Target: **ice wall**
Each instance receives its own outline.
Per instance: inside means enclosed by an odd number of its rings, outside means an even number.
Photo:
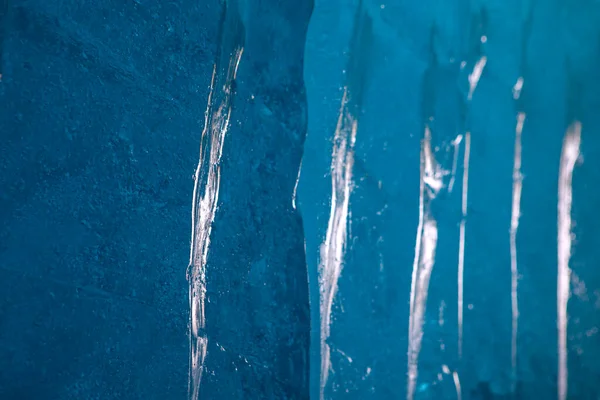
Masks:
[[[598,219],[600,169],[599,110],[599,5],[589,1],[477,1],[325,0],[311,1],[216,0],[164,2],[145,0],[70,1],[0,0],[0,398],[197,399],[419,399],[598,398],[600,298]]]
[[[597,301],[589,293],[598,290],[600,275],[593,270],[599,256],[583,239],[597,226],[590,207],[597,202],[595,189],[582,181],[598,174],[596,128],[598,44],[598,8],[585,3],[464,1],[451,3],[435,2],[367,1],[352,2],[317,1],[308,34],[305,72],[309,104],[309,128],[298,197],[305,227],[312,305],[312,336],[311,395],[315,398],[507,398],[511,397],[576,398],[598,394],[589,384],[600,365],[586,358],[600,350],[593,343],[600,320]],[[576,221],[576,209],[587,209],[590,216]]]
[[[143,1],[12,1],[0,1],[1,72],[0,97],[0,399],[150,399],[185,398],[187,391],[188,340],[186,335],[188,315],[185,269],[189,253],[190,209],[194,172],[215,52],[220,1],[147,2]]]
[[[309,346],[310,330],[308,282],[304,251],[304,237],[302,223],[295,204],[295,194],[306,131],[306,100],[302,71],[306,30],[312,9],[312,1],[286,3],[249,1],[225,1],[223,8],[219,45],[202,139],[194,193],[192,248],[188,278],[190,282],[191,344],[190,399],[227,398],[305,399],[309,397]]]

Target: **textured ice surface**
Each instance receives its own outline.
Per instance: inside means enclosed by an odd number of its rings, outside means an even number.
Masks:
[[[474,399],[595,399],[599,397],[600,311],[599,234],[600,178],[600,6],[592,1],[522,1],[282,0],[80,1],[0,0],[0,399]]]
[[[2,20],[2,81],[0,85],[0,399],[150,399],[185,398],[187,390],[187,286],[184,274],[189,252],[190,202],[199,141],[214,54],[220,5],[218,1],[187,2],[81,1],[12,1],[0,1]]]
[[[269,399],[308,398],[310,324],[307,269],[305,261],[303,226],[293,201],[306,132],[306,99],[302,74],[305,34],[312,8],[312,1],[280,2],[229,1],[223,7],[218,52],[208,105],[194,192],[192,251],[189,270],[191,313],[191,361],[190,398],[213,398],[234,399],[265,398]]]

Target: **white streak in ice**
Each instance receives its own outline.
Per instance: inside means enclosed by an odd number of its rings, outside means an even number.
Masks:
[[[429,203],[436,195],[438,190],[443,186],[441,174],[437,172],[437,166],[431,150],[431,134],[428,126],[426,127],[423,141],[421,145],[420,170],[419,224],[416,236],[415,255],[411,285],[409,327],[407,400],[412,400],[415,392],[418,374],[418,359],[421,348],[423,333],[423,323],[431,273],[434,265],[438,234],[436,222],[429,209]]]
[[[519,77],[513,88],[513,98],[517,101],[520,97],[524,82],[523,77]]]
[[[463,298],[464,290],[464,264],[465,242],[465,229],[467,213],[468,197],[469,166],[470,160],[470,149],[471,137],[470,132],[466,132],[465,137],[465,146],[463,164],[463,176],[462,199],[462,206],[461,210],[462,214],[459,231],[459,248],[458,271],[457,283],[458,287],[458,299],[457,303],[458,315],[458,352],[459,358],[462,357],[463,327],[463,306],[464,302]]]
[[[448,187],[448,193],[452,193],[455,180],[456,172],[458,165],[458,159],[460,147],[460,143],[462,142],[463,138],[464,137],[460,134],[452,141],[453,148],[454,146],[453,161],[451,173],[451,178]]]
[[[487,58],[483,55],[477,62],[474,67],[472,73],[468,76],[470,87],[468,97],[469,102],[470,101],[477,86],[487,61]]]
[[[517,362],[517,342],[519,310],[518,305],[518,272],[517,249],[516,241],[519,223],[520,213],[520,207],[522,188],[521,159],[522,154],[521,139],[522,131],[526,115],[522,112],[518,112],[515,133],[513,176],[512,201],[510,232],[511,277],[511,302],[512,324],[511,347],[511,383],[513,392],[516,388]]]
[[[455,386],[456,392],[456,396],[457,400],[462,400],[462,392],[461,385],[458,373],[455,371],[453,371],[453,379]]]
[[[558,196],[558,230],[557,245],[558,272],[557,279],[557,317],[558,339],[558,400],[567,400],[568,371],[567,366],[567,305],[570,294],[570,272],[569,263],[571,255],[572,239],[571,231],[572,227],[571,215],[572,197],[572,176],[575,165],[580,153],[581,131],[581,122],[575,121],[569,127],[564,137],[560,162]]]
[[[465,149],[463,163],[463,177],[462,200],[462,216],[459,228],[459,244],[458,267],[457,285],[458,293],[457,305],[458,313],[458,353],[459,359],[462,358],[463,334],[464,296],[464,281],[465,237],[468,197],[469,162],[470,156],[470,140],[471,142],[470,132],[466,132],[465,137]],[[487,58],[483,55],[477,62],[468,78],[470,86],[468,96],[468,101],[471,101],[487,62]]]
[[[187,276],[189,282],[190,322],[189,338],[190,342],[190,372],[188,384],[188,398],[192,400],[198,400],[200,385],[208,343],[205,331],[205,307],[206,287],[205,268],[209,249],[211,229],[218,202],[220,179],[220,163],[225,135],[229,127],[231,112],[231,85],[236,73],[243,52],[243,48],[238,48],[231,57],[221,96],[217,100],[217,109],[212,112],[218,71],[216,65],[214,66],[200,148],[200,158],[195,174],[192,208],[192,227],[190,257]]]
[[[298,172],[297,179],[296,179],[293,191],[292,198],[292,206],[295,211],[296,209],[296,199],[298,186],[301,173],[302,166],[302,162],[301,160],[300,165]]]
[[[319,275],[321,291],[320,295],[321,327],[321,362],[320,385],[320,398],[324,399],[324,391],[331,365],[330,358],[330,349],[327,343],[330,333],[331,314],[333,302],[342,268],[347,236],[350,192],[352,184],[353,152],[357,129],[357,122],[348,109],[348,90],[345,88],[334,138],[334,144],[331,169],[332,181],[332,193],[330,215],[325,241],[321,247],[321,261]]]

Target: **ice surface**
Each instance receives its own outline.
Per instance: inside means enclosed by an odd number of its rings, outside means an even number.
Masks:
[[[598,116],[592,111],[599,101],[590,85],[596,85],[597,73],[582,65],[598,64],[598,30],[590,25],[599,18],[597,8],[582,18],[583,3],[562,7],[554,3],[508,2],[414,3],[364,0],[355,2],[317,1],[308,34],[305,71],[308,95],[309,128],[297,199],[305,227],[309,273],[320,278],[310,280],[313,305],[320,294],[320,314],[313,309],[313,355],[311,395],[315,398],[510,398],[557,398],[562,387],[574,398],[598,395],[589,383],[600,366],[581,357],[599,350],[586,341],[586,348],[574,345],[584,337],[579,326],[585,318],[588,327],[600,323],[597,305],[588,297],[571,295],[568,304],[557,300],[557,284],[568,294],[576,285],[562,282],[577,256],[560,269],[557,257],[558,181],[561,142],[568,125],[582,120],[582,153],[596,154]],[[356,131],[349,164],[338,166],[338,108],[355,78],[349,66],[356,51],[362,51],[362,63],[368,71],[361,83],[361,108],[355,113]],[[574,167],[573,203],[590,204],[598,199],[576,176],[598,170],[598,165],[586,158]],[[579,266],[597,288],[600,276],[593,271],[598,254],[588,248],[575,253],[582,257]],[[573,232],[574,242],[598,226],[591,221],[562,224],[564,232]],[[368,46],[358,45],[353,34],[360,18],[372,21]],[[339,202],[339,171],[351,179],[348,205]],[[587,377],[574,377],[571,373],[559,386],[561,372],[574,368]],[[347,232],[332,245],[332,221],[339,221],[334,232]],[[324,265],[334,265],[336,274],[328,274]],[[347,220],[347,227],[340,226],[340,212]],[[331,251],[342,251],[342,256],[331,257]]]
[[[9,6],[1,23],[3,75],[0,94],[0,399],[71,399],[186,398],[188,353],[187,334],[188,308],[185,269],[189,256],[190,200],[206,96],[214,54],[213,36],[217,36],[216,23],[209,15],[220,10],[219,2],[156,2],[141,4],[130,1],[0,1],[0,9]]]
[[[599,397],[600,254],[598,213],[600,172],[600,6],[592,1],[479,1],[329,0],[75,1],[0,1],[0,399],[400,399],[594,399]]]
[[[311,1],[292,3],[240,1],[225,2],[221,22],[219,47],[208,103],[194,190],[191,258],[188,277],[190,284],[191,332],[190,399],[218,398],[231,399],[265,398],[269,399],[308,398],[310,321],[309,314],[308,277],[305,262],[303,229],[294,199],[306,131],[306,103],[302,72],[305,34],[312,7]]]

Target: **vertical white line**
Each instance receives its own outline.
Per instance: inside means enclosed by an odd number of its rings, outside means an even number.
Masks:
[[[419,205],[419,220],[416,235],[415,251],[413,264],[413,268],[411,282],[410,305],[409,324],[409,335],[408,364],[408,378],[407,399],[410,400],[413,398],[417,379],[418,369],[416,364],[417,360],[413,360],[413,347],[414,317],[414,308],[416,293],[417,279],[421,254],[422,238],[424,218],[424,195],[425,191],[424,176],[424,145],[422,142],[420,154],[420,182]]]
[[[210,130],[208,125],[217,71],[217,67],[215,63],[213,70],[205,115],[204,129],[202,133],[200,149],[200,158],[195,173],[191,216],[192,220],[190,251],[190,257],[187,274],[187,278],[189,282],[190,326],[189,331],[190,353],[190,372],[188,378],[188,397],[194,400],[198,398],[199,386],[202,374],[202,370],[206,354],[207,340],[200,332],[204,327],[204,301],[202,279],[200,269],[202,268],[199,253],[201,253],[203,231],[198,208],[202,204],[198,196],[198,189],[200,178],[200,172],[203,162],[202,158],[207,156],[203,153],[202,143],[206,140]]]
[[[192,232],[190,258],[187,274],[189,285],[190,317],[190,372],[188,380],[188,397],[193,400],[198,399],[205,359],[207,352],[208,340],[205,330],[206,264],[209,250],[212,225],[218,204],[220,181],[220,163],[225,136],[229,128],[231,113],[231,84],[237,72],[244,48],[238,48],[231,57],[223,89],[223,96],[216,111],[212,112],[214,90],[218,66],[214,66],[205,120],[205,125],[202,133],[199,162],[196,170],[192,206]],[[200,182],[200,173],[202,167],[207,168],[206,179]],[[204,141],[210,141],[209,154],[205,154]],[[209,163],[205,164],[204,159],[208,156]],[[199,191],[199,185],[203,185],[203,191]]]
[[[330,333],[331,314],[333,302],[342,268],[347,236],[349,208],[349,201],[351,189],[353,161],[353,149],[356,138],[357,128],[357,122],[347,109],[348,96],[347,87],[344,92],[334,139],[334,145],[331,168],[332,180],[332,191],[331,206],[326,239],[321,248],[320,273],[319,279],[321,294],[320,302],[321,320],[321,335],[320,339],[321,359],[320,390],[320,398],[324,399],[324,392],[331,366],[330,355],[330,349],[327,343]]]
[[[463,339],[464,296],[464,283],[465,237],[468,197],[468,188],[471,136],[470,132],[466,132],[465,137],[465,146],[463,164],[462,212],[462,216],[459,231],[459,246],[458,269],[457,283],[458,289],[457,309],[458,335],[458,358],[462,359]],[[487,57],[482,56],[477,62],[468,78],[470,86],[468,97],[468,101],[471,101],[475,90],[478,84],[487,62]]]
[[[292,199],[292,206],[295,211],[296,209],[296,202],[297,192],[299,181],[301,175],[302,165],[302,160],[301,160],[297,176],[293,190]]]
[[[409,338],[411,333],[413,330],[412,325],[413,321],[412,312],[413,312],[416,292],[416,284],[421,248],[424,213],[424,193],[425,189],[424,178],[424,167],[423,144],[421,144],[420,159],[420,178],[419,201],[419,217],[416,235],[412,275],[411,283],[410,304],[409,331]]]
[[[515,134],[513,175],[512,201],[511,214],[510,237],[511,273],[511,305],[512,321],[511,344],[511,382],[512,390],[515,390],[517,370],[517,351],[518,323],[519,314],[518,301],[518,272],[517,249],[516,241],[519,223],[520,213],[520,207],[522,188],[521,160],[522,154],[522,131],[526,115],[522,112],[518,112]]]
[[[572,197],[572,177],[575,164],[579,156],[581,137],[581,125],[580,121],[575,121],[569,127],[564,137],[561,155],[559,174],[558,201],[558,216],[557,259],[558,263],[557,286],[557,318],[558,340],[558,400],[566,400],[568,391],[568,368],[567,363],[568,359],[567,346],[567,306],[570,294],[570,272],[569,263],[571,255],[572,239],[571,233],[572,225],[571,217]]]
[[[437,245],[438,234],[436,222],[428,210],[429,202],[436,196],[437,192],[442,185],[441,178],[435,171],[435,162],[431,148],[431,135],[428,127],[426,127],[424,138],[421,146],[420,171],[419,223],[417,233],[417,241],[415,247],[415,258],[413,269],[411,287],[408,347],[408,365],[407,400],[413,399],[418,377],[418,360],[422,342],[423,332],[422,326],[425,312],[430,279],[435,260],[435,253]],[[431,190],[426,191],[426,187]]]
[[[191,216],[192,220],[190,255],[189,266],[193,265],[194,248],[197,222],[196,220],[197,214],[196,203],[201,165],[201,162],[199,162],[196,169],[194,177],[193,199]],[[207,106],[205,113],[204,130],[203,128],[201,143],[209,131],[208,124],[211,105],[216,77],[216,63],[213,67],[213,70],[208,97]],[[200,156],[202,156],[202,144],[200,147]]]
[[[458,167],[458,159],[460,148],[460,143],[462,142],[463,136],[459,134],[452,143],[453,147],[454,147],[453,160],[451,174],[451,178],[448,187],[448,193],[452,193],[454,185],[457,167]]]
[[[458,271],[458,353],[459,359],[462,358],[462,351],[463,329],[463,303],[464,283],[463,279],[464,275],[464,256],[465,226],[465,222],[463,218],[460,224],[459,252]]]
[[[470,149],[471,137],[470,132],[466,132],[465,137],[465,146],[463,164],[463,176],[462,199],[462,216],[460,224],[459,239],[458,281],[458,354],[460,359],[462,356],[463,329],[464,291],[464,263],[465,241],[465,228],[467,212],[468,198],[469,163],[470,161]]]
[[[457,400],[462,400],[462,392],[461,385],[458,373],[455,371],[454,370],[452,374],[457,396]]]
[[[484,69],[487,62],[487,57],[483,56],[477,61],[474,67],[472,73],[468,76],[470,87],[468,95],[468,100],[471,101],[472,97],[480,79]]]

